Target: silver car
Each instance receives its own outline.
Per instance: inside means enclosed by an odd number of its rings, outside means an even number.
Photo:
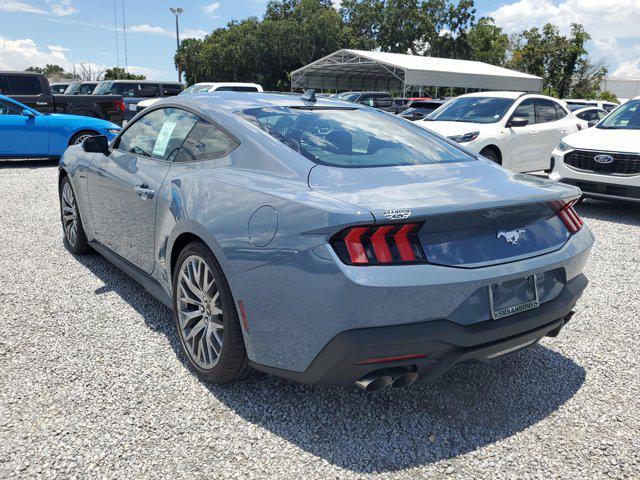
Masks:
[[[109,145],[105,137],[93,137],[67,150],[60,163],[60,203],[65,242],[74,255],[94,249],[142,284],[149,292],[174,311],[177,332],[192,369],[206,382],[225,382],[241,378],[250,367],[302,382],[357,385],[368,391],[433,379],[457,363],[471,360],[487,362],[560,333],[588,282],[582,272],[594,239],[572,206],[581,193],[578,188],[508,171],[446,139],[386,113],[342,101],[303,96],[223,92],[174,97],[160,101],[137,116]]]

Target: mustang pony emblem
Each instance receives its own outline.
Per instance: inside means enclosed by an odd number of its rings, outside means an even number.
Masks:
[[[526,229],[517,229],[515,230],[507,231],[503,231],[499,230],[497,234],[497,238],[504,237],[504,238],[508,244],[517,245],[521,234],[525,233]]]

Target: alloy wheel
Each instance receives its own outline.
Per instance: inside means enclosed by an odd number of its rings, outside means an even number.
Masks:
[[[71,187],[70,183],[66,182],[63,186],[62,193],[62,209],[63,225],[66,238],[70,245],[74,247],[76,246],[78,238],[78,217],[77,206],[72,188]]]
[[[74,145],[79,145],[83,143],[86,139],[94,135],[88,134],[83,134],[76,138],[76,139],[73,144]]]
[[[201,257],[197,255],[191,255],[185,259],[180,267],[176,293],[178,322],[184,344],[190,359],[200,368],[206,370],[213,368],[218,361],[223,345],[223,333],[224,325],[221,298],[212,271]]]

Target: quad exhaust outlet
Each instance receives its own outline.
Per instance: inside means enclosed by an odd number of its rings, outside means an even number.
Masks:
[[[418,373],[405,368],[390,368],[373,371],[355,382],[357,387],[367,392],[373,392],[381,390],[389,386],[396,388],[404,387],[413,384],[418,378]]]

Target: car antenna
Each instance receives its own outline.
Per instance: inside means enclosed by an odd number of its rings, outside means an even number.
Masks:
[[[313,89],[307,89],[300,98],[304,101],[309,102],[313,102],[314,104],[317,100],[315,95],[317,90]]]

